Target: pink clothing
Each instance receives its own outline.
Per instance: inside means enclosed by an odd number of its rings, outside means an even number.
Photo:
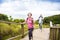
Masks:
[[[26,20],[28,25],[28,29],[33,28],[33,19],[31,18],[27,18],[27,20]]]

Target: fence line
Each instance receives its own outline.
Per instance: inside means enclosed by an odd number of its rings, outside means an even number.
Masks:
[[[20,24],[21,28],[22,34],[14,37],[12,37],[8,39],[5,40],[8,40],[14,39],[20,36],[23,38],[25,34],[29,33],[28,32],[24,32],[24,23],[18,23],[14,22],[4,21],[0,20],[0,22],[9,24],[9,25],[13,23],[14,24]]]
[[[22,35],[19,35],[17,36],[6,39],[7,40],[12,40],[18,37],[22,37]],[[27,32],[23,33],[25,34],[29,33]]]
[[[6,23],[9,24],[13,24],[11,23],[16,24],[23,24],[21,23],[12,22],[0,20],[0,22]]]

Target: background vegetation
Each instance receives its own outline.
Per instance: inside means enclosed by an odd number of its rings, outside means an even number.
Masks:
[[[10,24],[0,22],[0,38],[2,38],[2,40],[4,40],[8,38],[13,37],[19,35],[23,34],[22,33],[21,29],[21,25],[17,24],[13,24],[13,23],[9,25]],[[44,20],[43,28],[49,28],[49,22],[51,21],[55,24],[60,24],[60,15],[55,15],[53,16],[45,17]],[[11,22],[16,22],[17,23],[21,22],[21,23],[25,21],[24,19],[13,19],[11,15],[9,18],[8,16],[4,14],[0,14],[0,20]],[[36,20],[34,26],[35,29],[39,28],[38,21],[39,20]],[[26,23],[24,26],[24,32],[27,32],[28,29]]]
[[[58,15],[57,15],[46,17],[44,19],[44,24],[48,24],[51,20],[53,23],[54,24],[60,24],[60,14]]]

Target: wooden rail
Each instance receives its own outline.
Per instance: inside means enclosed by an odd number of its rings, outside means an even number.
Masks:
[[[7,40],[12,40],[19,37],[25,37],[21,35],[17,35],[17,36],[6,39]],[[24,35],[25,35],[29,32],[25,32]]]
[[[56,27],[51,27],[50,30],[50,40],[60,40],[60,27],[54,26]]]
[[[2,23],[13,24],[21,24],[23,23],[18,23],[14,22],[4,21],[0,20],[0,24],[2,21]]]

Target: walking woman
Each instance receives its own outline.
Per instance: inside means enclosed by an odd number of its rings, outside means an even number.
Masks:
[[[39,23],[39,26],[42,33],[42,30],[43,18],[42,14],[41,14],[38,19]]]
[[[33,40],[33,32],[34,27],[33,24],[34,26],[33,22],[32,13],[28,13],[28,15],[26,16],[28,16],[26,20],[27,26],[28,24],[28,28],[29,34],[28,32],[29,36],[29,40],[31,40],[32,39]]]

